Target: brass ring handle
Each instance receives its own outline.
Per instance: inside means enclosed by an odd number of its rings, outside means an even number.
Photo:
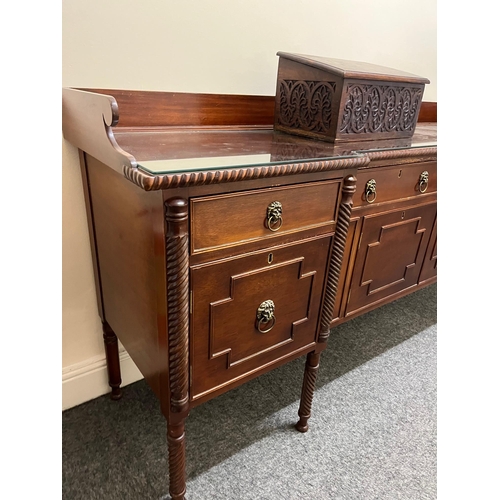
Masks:
[[[267,207],[267,211],[266,226],[269,230],[275,232],[279,230],[283,224],[283,220],[282,216],[283,210],[282,204],[278,201],[274,201]]]
[[[261,333],[266,333],[270,331],[276,324],[276,317],[274,316],[274,312],[275,306],[273,301],[269,299],[265,301],[260,304],[257,310],[256,323],[255,328]],[[269,328],[262,329],[266,327],[270,324]]]
[[[429,175],[428,171],[423,171],[420,175],[420,176],[418,184],[418,189],[421,193],[425,193],[428,187]]]
[[[275,316],[272,316],[271,321],[271,326],[268,328],[264,330],[262,330],[262,325],[263,323],[267,325],[268,322],[263,319],[265,318],[261,318],[258,323],[257,326],[258,331],[261,333],[266,333],[270,331],[274,326],[276,322],[276,320]]]
[[[365,190],[365,200],[369,203],[373,203],[375,200],[377,196],[376,189],[376,181],[375,179],[371,179],[366,183]]]
[[[282,217],[275,218],[270,216],[267,220],[267,228],[274,232],[278,231],[281,227],[283,223],[283,221]]]

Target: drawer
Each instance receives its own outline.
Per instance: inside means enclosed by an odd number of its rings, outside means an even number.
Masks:
[[[376,203],[399,200],[415,196],[420,196],[424,193],[437,192],[437,163],[434,161],[421,163],[368,169],[359,171],[357,175],[357,189],[353,199],[353,206],[357,207],[370,205],[370,203]],[[375,194],[367,194],[367,188],[368,184],[371,180],[375,180]],[[428,172],[427,183],[420,182],[421,175]]]
[[[331,236],[323,236],[302,243],[283,246],[213,263],[196,266],[191,269],[192,304],[190,340],[191,350],[191,398],[195,400],[291,355],[302,349],[314,346],[316,338],[324,279],[331,240]]]
[[[271,245],[286,239],[281,238],[285,235],[293,236],[296,232],[308,229],[313,230],[311,236],[332,231],[336,219],[341,183],[341,179],[271,188],[191,199],[191,253],[195,254],[259,240],[268,240]]]

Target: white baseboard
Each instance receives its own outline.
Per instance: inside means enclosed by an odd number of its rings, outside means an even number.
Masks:
[[[99,356],[64,368],[62,374],[62,407],[63,411],[103,395],[109,393],[111,390],[108,384],[106,361],[104,356]],[[120,349],[120,363],[122,383],[122,387],[142,379],[142,375],[126,351]]]

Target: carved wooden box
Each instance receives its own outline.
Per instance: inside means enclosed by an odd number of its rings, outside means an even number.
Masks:
[[[327,141],[365,141],[398,138],[410,138],[414,133],[427,79],[408,73],[368,63],[288,53],[278,52],[279,60],[276,97],[274,129],[288,133],[315,138]]]

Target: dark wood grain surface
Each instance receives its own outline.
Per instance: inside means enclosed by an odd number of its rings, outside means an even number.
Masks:
[[[342,267],[349,228],[350,219],[352,208],[353,195],[356,189],[356,178],[352,175],[348,175],[343,180],[341,196],[339,206],[338,221],[336,227],[331,250],[328,260],[328,270],[326,278],[320,324],[320,330],[318,338],[318,343],[327,343],[330,332],[330,324],[334,316],[335,308],[335,302],[337,301],[339,280],[342,273]]]
[[[375,144],[362,142],[345,145],[335,145],[325,142],[301,138],[267,129],[242,129],[237,127],[232,129],[182,129],[178,128],[136,131],[115,129],[115,137],[120,146],[132,154],[139,161],[145,161],[182,158],[195,158],[211,156],[223,156],[269,154],[271,161],[292,161],[333,157],[345,154],[350,154],[354,151],[370,149],[374,147],[397,148],[437,141],[437,130],[435,124],[424,123],[417,125],[415,134],[411,140],[391,140]]]
[[[218,126],[235,126],[239,125],[272,127],[274,122],[275,102],[275,96],[212,94],[113,89],[91,88],[79,88],[81,90],[113,96],[118,104],[118,110],[119,118],[116,127],[152,127],[193,126],[197,127]],[[437,121],[436,111],[437,103],[433,102],[422,102],[418,121],[433,122]]]
[[[380,301],[402,290],[417,285],[420,272],[433,226],[436,213],[436,204],[432,203],[416,207],[405,207],[364,216],[361,221],[361,236],[358,244],[359,248],[356,258],[352,278],[352,283],[346,313],[346,317],[368,305]]]
[[[266,125],[272,123],[274,108],[274,96],[206,94],[174,92],[139,91],[112,89],[93,89],[79,89],[104,94],[111,95],[117,100],[120,116],[118,127],[154,127],[177,126],[192,126],[203,127],[207,126]]]
[[[389,201],[403,199],[437,191],[437,162],[434,161],[430,162],[419,162],[414,164],[385,167],[381,167],[374,169],[369,168],[359,172],[357,176],[359,186],[354,196],[354,207],[372,205],[372,206]],[[367,183],[371,180],[375,181],[376,185],[376,197],[370,196],[367,198],[365,193]],[[427,184],[424,193],[420,193],[419,184],[420,177],[423,172],[428,172],[429,175]],[[367,200],[375,200],[371,203]]]
[[[118,107],[115,99],[110,95],[98,95],[73,89],[64,88],[62,92],[62,121],[64,138],[84,152],[103,162],[109,167],[121,173],[123,166],[136,167],[135,159],[130,152],[125,151],[117,144],[111,128],[118,123]]]
[[[299,350],[314,346],[318,322],[325,271],[331,237],[327,235],[298,244],[287,245],[265,251],[198,266],[192,269],[193,306],[191,332],[191,360],[193,368],[191,398],[196,399],[224,387],[269,364],[283,359]],[[269,299],[275,302],[276,325],[267,333],[261,333],[256,327],[256,313],[260,304]]]
[[[158,337],[165,334],[165,314],[160,305],[165,303],[165,255],[163,206],[161,192],[147,193],[128,181],[122,176],[87,154],[88,182],[92,203],[105,318],[157,395],[160,396],[159,375],[161,370],[158,347]]]
[[[404,296],[424,286],[436,282],[437,278],[436,266],[437,260],[437,238],[436,223],[428,213],[431,206],[435,213],[437,195],[436,184],[423,194],[415,191],[409,196],[410,186],[400,191],[397,185],[400,170],[405,174],[408,169],[418,172],[430,164],[427,162],[408,164],[403,163],[389,167],[384,167],[382,160],[380,165],[359,171],[358,175],[363,182],[372,177],[377,178],[379,171],[387,171],[386,175],[396,182],[396,193],[381,195],[380,201],[369,204],[362,200],[364,187],[360,185],[355,195],[356,205],[352,211],[345,254],[342,265],[341,280],[342,291],[339,295],[335,307],[335,315],[331,327],[376,308],[383,304]],[[416,219],[420,219],[433,229],[428,243],[424,242],[415,251],[420,255],[410,255],[414,234],[409,230],[405,235],[402,227],[396,242],[392,245],[396,247],[383,253],[375,268],[387,276],[402,268],[397,259],[403,254],[391,254],[392,251],[407,252],[408,261],[418,258],[419,263],[412,266],[409,261],[408,274],[399,275],[400,283],[386,283],[387,287],[360,300],[366,304],[356,309],[351,306],[348,313],[348,305],[352,300],[352,288],[361,288],[363,268],[371,264],[367,260],[367,251],[369,247],[376,251],[378,246],[384,246],[388,240],[385,234],[380,241],[367,242],[364,233],[364,221],[372,221],[381,236],[389,226],[382,215],[390,213],[399,214],[400,219],[395,222],[405,224],[409,213],[413,213]],[[422,270],[417,283],[410,284],[409,277],[417,272],[415,266],[421,266]],[[425,227],[425,232],[430,233],[429,227]],[[421,264],[422,254],[425,250],[425,255]],[[355,266],[358,274],[353,276]],[[397,223],[393,230],[398,230]],[[365,292],[368,285],[363,286]],[[405,279],[408,286],[404,286]]]
[[[419,284],[426,284],[434,281],[437,277],[437,214],[436,214],[429,242],[422,266],[422,269],[419,278]]]
[[[371,79],[378,79],[384,81],[407,81],[417,83],[430,83],[428,79],[417,75],[392,68],[362,61],[355,61],[328,57],[300,54],[280,51],[276,54],[281,58],[290,60],[300,64],[326,71],[345,78],[354,79],[366,79],[367,75]]]
[[[414,132],[423,98],[424,88],[429,80],[415,75],[367,63],[279,52],[279,62],[277,78],[275,115],[274,128],[288,133],[331,142],[372,141],[381,139],[411,137]]]
[[[307,229],[315,229],[315,235],[333,231],[336,218],[337,204],[341,180],[328,181],[268,189],[227,194],[193,199],[191,203],[191,241],[192,255],[227,247],[234,253],[238,246],[256,240],[267,240],[267,245],[273,245],[286,241],[293,241],[300,232]],[[273,232],[266,224],[268,207],[276,201],[282,204],[282,225]]]
[[[330,325],[340,323],[436,281],[437,277],[437,146],[411,148],[409,143],[377,141],[378,151],[338,159],[339,146],[273,132],[274,96],[232,96],[101,90],[112,97],[66,92],[65,136],[82,150],[81,160],[100,314],[105,326],[111,384],[117,397],[120,386],[116,334],[158,397],[167,420],[171,497],[181,499],[185,496],[185,422],[189,409],[299,356],[308,354],[297,429],[307,431],[320,352],[326,348]],[[136,168],[135,160],[266,154],[270,160],[250,167],[153,175]],[[436,123],[426,122],[418,124],[412,144],[436,143]],[[267,207],[276,200],[282,204],[282,224],[275,233],[266,226]],[[368,181],[373,178],[377,181],[377,200],[371,205],[362,194]],[[436,106],[423,106],[421,115],[430,120],[436,119]],[[418,190],[419,176],[425,171],[430,174],[424,194]],[[379,148],[401,148],[390,152]],[[355,149],[368,149],[361,143]]]
[[[437,123],[437,102],[432,102],[424,101],[421,106],[418,119],[418,122],[428,122]]]

